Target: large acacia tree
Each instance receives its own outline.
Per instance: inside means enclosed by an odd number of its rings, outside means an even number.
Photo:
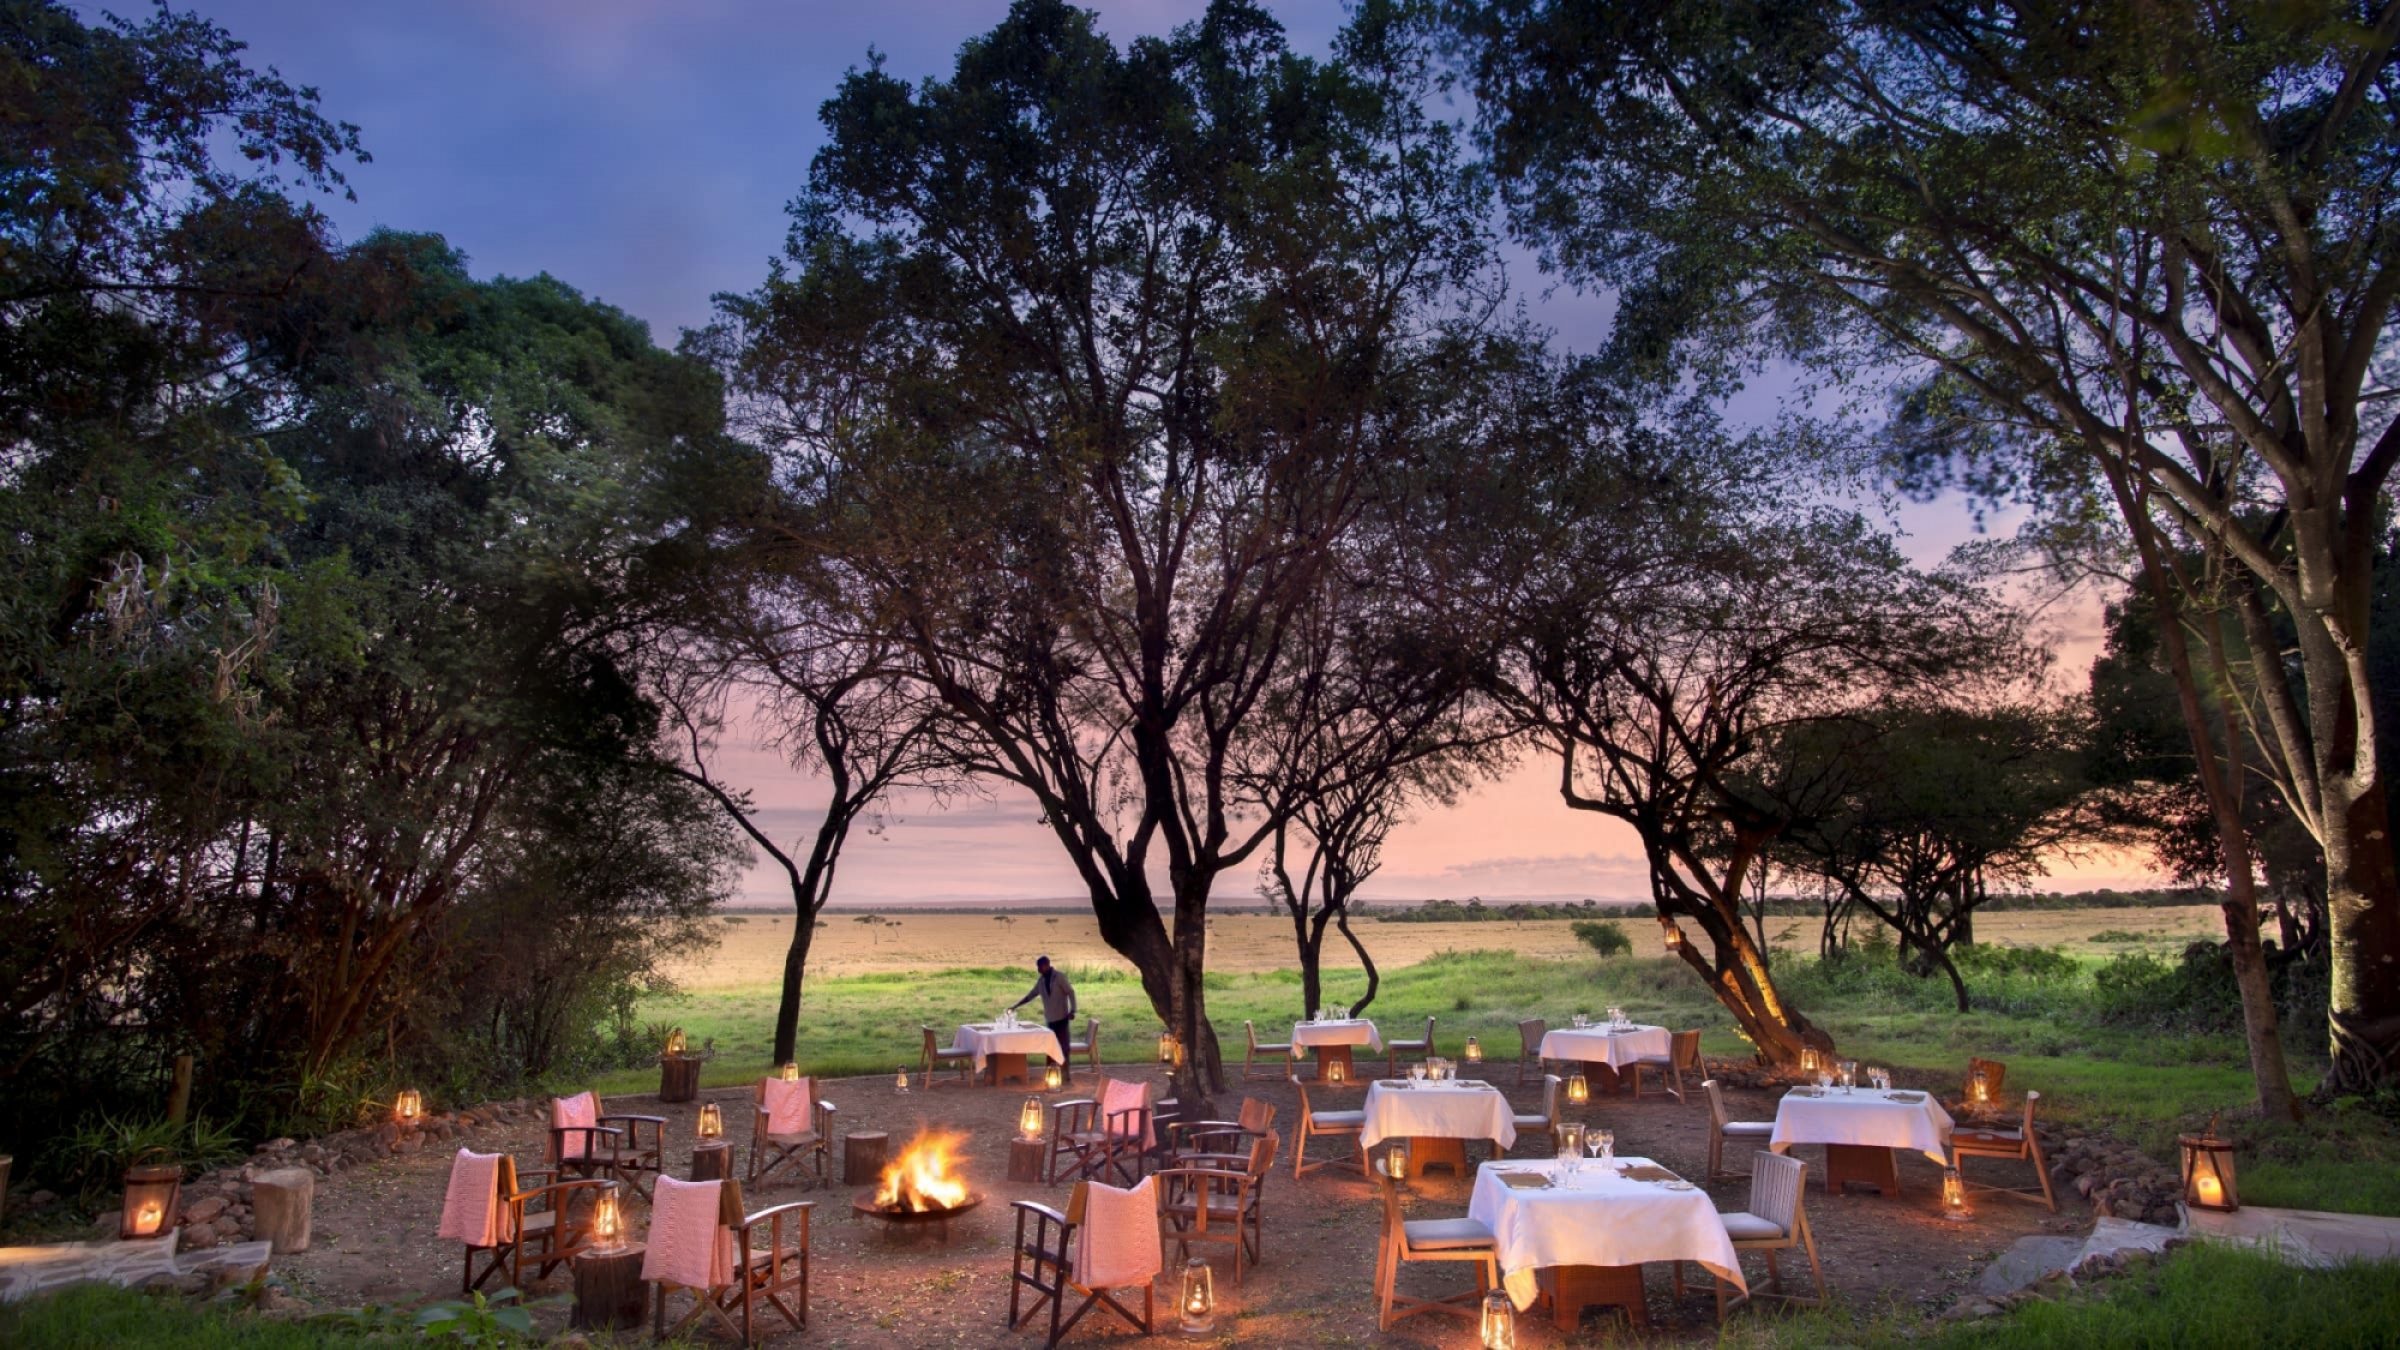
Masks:
[[[2363,1091],[2400,1070],[2400,886],[2375,748],[2376,701],[2368,664],[2374,531],[2400,442],[2389,408],[2392,310],[2400,294],[2400,232],[2393,225],[2400,5],[2388,0],[2132,7],[2064,3],[1595,4],[1584,0],[1458,0],[1440,5],[1467,66],[1520,226],[1574,277],[1623,289],[1615,347],[1629,364],[1674,370],[1673,351],[1736,351],[1763,334],[1827,370],[1897,372],[1938,462],[1986,492],[2121,511],[2140,539],[2159,521],[2243,570],[2257,597],[2291,616],[2292,671],[2269,670],[2261,706],[2293,805],[2325,853],[2333,967],[2329,1028],[2333,1087]],[[2256,945],[2256,911],[2228,913],[2235,943]]]
[[[1292,627],[1372,493],[1378,463],[1406,455],[1419,411],[1457,397],[1443,382],[1447,305],[1488,278],[1483,202],[1444,130],[1428,122],[1416,71],[1353,45],[1326,64],[1296,57],[1259,7],[1221,0],[1197,24],[1117,50],[1083,13],[1055,0],[1022,0],[994,31],[965,45],[952,75],[913,88],[875,67],[852,72],[823,110],[829,141],[814,161],[783,264],[757,293],[726,300],[714,341],[787,473],[791,548],[839,555],[858,634],[893,641],[972,743],[971,769],[1029,793],[1088,889],[1104,939],[1135,966],[1156,1012],[1191,1050],[1177,1088],[1196,1101],[1221,1077],[1201,981],[1210,890],[1273,835],[1274,813],[1238,799],[1228,766],[1279,673]]]

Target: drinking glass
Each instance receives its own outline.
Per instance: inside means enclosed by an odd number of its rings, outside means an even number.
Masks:
[[[1566,1122],[1560,1128],[1558,1156],[1571,1158],[1581,1153],[1586,1133],[1585,1127],[1581,1122]]]
[[[1409,1077],[1412,1083],[1420,1084],[1425,1081],[1426,1071],[1422,1063],[1409,1066]]]
[[[1584,1029],[1589,1022],[1586,1014],[1579,1012],[1572,1015],[1572,1024],[1575,1029]]]
[[[1830,1073],[1820,1069],[1816,1075],[1816,1085],[1820,1092],[1829,1090],[1833,1080]]]

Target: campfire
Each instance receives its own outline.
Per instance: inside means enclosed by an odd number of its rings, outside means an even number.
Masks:
[[[954,1172],[954,1161],[967,1136],[946,1132],[921,1131],[882,1172],[880,1185],[873,1198],[876,1206],[887,1210],[926,1213],[950,1212],[965,1207],[970,1195],[966,1182]]]

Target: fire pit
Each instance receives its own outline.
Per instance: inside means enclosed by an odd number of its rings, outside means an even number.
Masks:
[[[982,1200],[953,1169],[965,1135],[922,1130],[882,1172],[880,1185],[873,1193],[859,1192],[851,1202],[855,1214],[883,1222],[895,1233],[931,1233],[947,1243],[952,1219],[976,1208]]]

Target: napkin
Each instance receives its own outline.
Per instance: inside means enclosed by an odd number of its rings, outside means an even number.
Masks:
[[[1925,1094],[1920,1091],[1893,1091],[1886,1094],[1888,1100],[1899,1103],[1912,1104],[1922,1102],[1925,1098]]]
[[[1621,1174],[1627,1179],[1636,1181],[1653,1182],[1679,1180],[1678,1176],[1670,1170],[1652,1163],[1639,1166],[1625,1168]]]
[[[1516,1189],[1548,1189],[1554,1184],[1548,1175],[1540,1173],[1510,1171],[1498,1173],[1503,1184]]]

